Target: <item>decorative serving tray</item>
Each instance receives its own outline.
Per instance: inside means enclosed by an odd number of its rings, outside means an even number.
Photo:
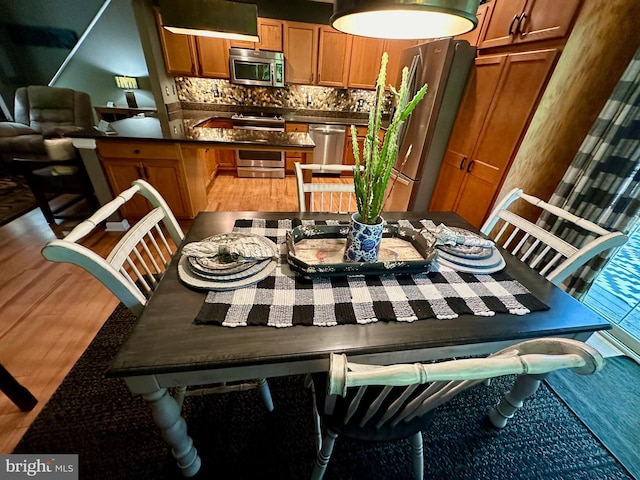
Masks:
[[[429,272],[437,255],[435,247],[435,237],[428,239],[416,230],[396,225],[386,225],[384,231],[377,262],[345,262],[343,256],[346,244],[348,225],[300,225],[287,234],[287,260],[292,270],[306,277],[364,275],[403,274]]]

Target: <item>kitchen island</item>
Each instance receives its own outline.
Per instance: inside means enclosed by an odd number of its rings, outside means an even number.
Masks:
[[[298,132],[277,132],[200,127],[190,119],[183,120],[181,129],[172,130],[170,136],[162,132],[158,119],[150,117],[125,119],[111,124],[117,135],[111,135],[96,130],[75,132],[71,135],[75,147],[79,150],[92,182],[100,204],[108,202],[116,195],[130,186],[132,181],[139,178],[147,180],[158,189],[178,218],[190,219],[207,206],[207,188],[211,175],[211,154],[218,151],[231,150],[265,150],[289,152],[300,152],[303,163],[312,163],[315,145],[308,133]],[[134,202],[123,211],[124,217],[138,218],[146,212],[146,204]]]

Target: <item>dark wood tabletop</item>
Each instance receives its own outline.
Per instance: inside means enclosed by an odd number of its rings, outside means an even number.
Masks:
[[[182,284],[177,275],[177,254],[130,336],[121,348],[107,372],[110,377],[153,376],[164,386],[194,384],[202,380],[198,375],[207,373],[207,379],[219,381],[285,375],[327,369],[330,352],[345,353],[359,361],[421,361],[470,354],[487,354],[514,342],[537,337],[562,336],[585,340],[593,331],[610,329],[610,324],[509,254],[502,251],[507,263],[506,272],[549,306],[549,310],[522,315],[498,314],[492,317],[464,315],[452,320],[427,319],[411,323],[395,322],[382,322],[366,325],[343,325],[328,327],[298,326],[283,328],[253,326],[232,328],[214,325],[195,325],[194,319],[203,304],[206,293],[194,290]],[[236,219],[245,218],[349,219],[346,215],[308,213],[220,212],[202,212],[196,218],[184,242],[197,241],[217,233],[231,231]],[[477,231],[456,214],[449,212],[409,213],[383,213],[387,221],[402,219],[414,220],[428,218],[435,222]]]

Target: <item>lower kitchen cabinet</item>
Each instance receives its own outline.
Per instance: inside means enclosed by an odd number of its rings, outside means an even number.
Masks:
[[[480,227],[486,217],[520,143],[549,78],[558,55],[557,48],[537,51],[478,57],[470,75],[442,163],[429,208],[432,211],[455,211],[476,227]]]
[[[215,152],[218,169],[220,171],[236,171],[236,150],[218,149]]]
[[[208,162],[214,161],[216,165],[216,171],[236,171],[236,150],[218,149],[211,149],[207,155],[215,159],[209,158]],[[201,127],[212,128],[226,128],[231,129],[233,128],[233,124],[231,120],[224,118],[212,118],[199,124]]]
[[[296,162],[303,163],[302,156],[303,156],[302,152],[285,152],[285,174],[295,174],[294,167],[294,163]],[[305,123],[289,123],[289,122],[285,124],[285,132],[309,132],[309,125]]]
[[[206,207],[206,195],[204,179],[205,174],[201,159],[196,155],[183,155],[178,143],[139,142],[97,141],[97,151],[114,196],[130,187],[132,182],[137,179],[144,179],[157,189],[167,202],[176,217],[181,218],[192,218],[201,210]],[[139,196],[123,207],[123,216],[138,219],[149,211],[149,206],[146,200]]]

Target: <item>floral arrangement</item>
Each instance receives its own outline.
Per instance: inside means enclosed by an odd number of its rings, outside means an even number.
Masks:
[[[355,160],[354,171],[354,183],[358,212],[362,223],[373,225],[377,223],[385,201],[385,193],[392,169],[396,159],[398,147],[397,142],[399,129],[425,95],[427,88],[425,83],[409,102],[407,85],[408,68],[404,67],[402,71],[402,78],[399,92],[390,86],[391,91],[395,98],[397,107],[381,142],[378,133],[381,127],[386,77],[386,68],[388,61],[388,55],[385,51],[382,56],[381,66],[376,85],[376,96],[374,107],[369,113],[368,128],[364,143],[363,151],[361,156],[358,147],[356,126],[351,126],[353,150]]]

